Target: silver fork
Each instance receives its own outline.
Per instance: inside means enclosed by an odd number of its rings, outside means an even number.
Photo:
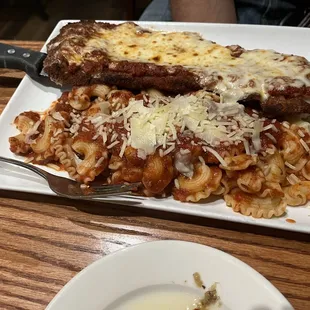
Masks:
[[[17,160],[5,158],[0,156],[0,161],[19,166],[25,168],[34,172],[45,179],[48,183],[49,187],[58,195],[64,197],[74,199],[82,199],[101,198],[112,195],[120,195],[129,194],[135,189],[141,185],[141,183],[118,184],[116,185],[98,185],[100,186],[93,185],[84,187],[79,183],[73,180],[53,175],[31,164],[28,164]]]

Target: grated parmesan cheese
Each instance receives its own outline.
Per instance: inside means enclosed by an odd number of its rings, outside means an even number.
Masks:
[[[277,143],[277,141],[274,136],[269,133],[265,133],[266,136],[271,140],[272,140],[273,143]]]
[[[107,141],[107,135],[106,131],[103,131],[101,135],[102,135],[103,143],[105,145]]]
[[[178,189],[180,189],[180,185],[178,180],[176,177],[174,180],[175,187]]]
[[[263,119],[256,113],[249,115],[244,110],[244,106],[233,100],[220,104],[207,92],[199,91],[193,94],[181,95],[174,97],[167,97],[155,98],[148,101],[131,98],[127,106],[114,103],[117,109],[111,109],[107,112],[102,111],[93,116],[86,117],[82,114],[70,113],[73,123],[69,130],[75,136],[81,127],[82,131],[91,131],[85,125],[86,121],[90,122],[95,128],[93,139],[101,138],[104,145],[109,141],[108,150],[120,144],[119,156],[123,158],[127,145],[137,149],[137,157],[144,159],[158,150],[160,157],[166,156],[185,144],[202,147],[205,152],[209,152],[216,157],[222,166],[227,166],[226,160],[213,148],[225,146],[228,150],[230,146],[243,144],[246,154],[254,154],[261,151],[261,141],[260,136],[262,132],[271,129],[276,131],[278,129],[271,123],[263,128]],[[192,162],[188,161],[178,163],[178,167],[186,177],[192,177],[193,172]],[[190,155],[191,151],[185,147],[177,152],[183,156]],[[264,134],[276,143],[275,138],[268,132]],[[203,157],[199,157],[200,162],[204,164]]]
[[[260,151],[261,147],[260,132],[261,134],[262,126],[262,122],[260,120],[256,120],[254,123],[254,132],[252,138],[253,145],[256,151]]]
[[[137,152],[137,156],[142,159],[145,160],[146,158],[146,154],[144,150],[138,149]]]
[[[108,148],[106,149],[110,149],[114,147],[115,146],[121,142],[119,141],[115,141],[106,147]]]
[[[117,138],[118,137],[117,133],[113,133],[112,137],[111,138],[111,142],[114,142]]]
[[[250,155],[250,151],[249,144],[247,140],[243,140],[243,142],[245,149],[247,155]]]
[[[55,120],[61,121],[64,121],[65,120],[62,116],[60,112],[56,111],[58,112],[54,112],[53,111],[52,116]]]
[[[99,159],[96,163],[95,166],[95,168],[98,168],[103,162],[106,158],[103,156],[100,158]]]
[[[222,158],[218,152],[211,148],[206,146],[207,147],[205,147],[207,151],[208,151],[216,157],[219,161],[222,166],[226,167],[227,165],[226,161]]]
[[[25,139],[26,143],[29,143],[26,141],[29,141],[31,136],[35,134],[37,130],[41,123],[41,121],[37,121],[32,128],[31,128],[27,131]]]
[[[205,161],[202,156],[199,156],[198,158],[200,162],[204,165],[206,164]]]
[[[172,145],[167,149],[164,151],[163,152],[163,156],[166,156],[167,155],[175,149],[175,144]]]
[[[290,162],[285,161],[285,166],[286,166],[291,169],[294,170],[296,170],[296,167],[289,163]]]
[[[262,131],[265,131],[273,128],[275,126],[272,124],[270,124],[262,128]]]
[[[301,181],[295,174],[291,174],[286,177],[288,181],[291,185],[294,185],[300,183]]]
[[[309,153],[310,149],[306,142],[302,139],[299,140],[302,145],[306,151],[307,153],[308,151]]]
[[[180,152],[180,154],[185,155],[185,154],[189,154],[190,152],[190,150],[188,149],[182,149],[181,147]]]
[[[299,128],[298,133],[301,138],[305,137],[305,135],[302,131],[302,129],[301,131]]]
[[[123,138],[123,143],[120,151],[119,156],[120,157],[122,158],[124,154],[125,150],[127,146],[127,142],[128,142],[126,138]]]
[[[29,157],[24,160],[25,163],[29,163],[33,161],[34,159],[34,157]]]

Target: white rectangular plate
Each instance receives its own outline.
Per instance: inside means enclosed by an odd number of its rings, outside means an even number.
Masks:
[[[172,23],[138,22],[143,26],[155,29],[171,31],[192,31],[201,33],[205,38],[224,45],[238,44],[247,49],[272,49],[284,53],[300,55],[310,59],[310,47],[308,42],[305,38],[309,35],[310,30],[302,28],[240,25],[185,23]],[[174,212],[243,223],[302,232],[310,233],[310,207],[288,207],[286,215],[280,218],[266,219],[256,219],[233,212],[231,208],[227,207],[223,200],[219,199],[197,204],[181,203],[170,198],[165,199],[112,197],[103,201],[133,205],[145,208]],[[8,138],[18,133],[12,124],[15,117],[20,113],[28,110],[43,111],[49,107],[52,101],[58,98],[60,94],[60,90],[45,87],[25,77],[12,97],[0,118],[0,134],[1,155],[10,158],[17,158],[10,152]],[[23,169],[0,163],[0,189],[51,195],[54,195],[43,179]],[[60,21],[50,36],[49,40],[58,34],[60,28],[70,21]],[[44,168],[52,173],[66,176],[65,172],[60,173]],[[287,218],[295,220],[294,224],[286,222]],[[108,21],[112,23],[118,23],[115,21]]]

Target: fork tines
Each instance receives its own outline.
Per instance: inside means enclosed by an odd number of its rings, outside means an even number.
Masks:
[[[141,182],[137,182],[135,183],[118,184],[108,185],[93,185],[88,188],[89,191],[93,193],[106,195],[109,194],[120,193],[124,193],[128,192],[129,194],[132,190],[136,190],[141,184]]]

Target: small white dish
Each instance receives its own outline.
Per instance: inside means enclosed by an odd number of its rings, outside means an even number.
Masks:
[[[259,310],[287,310],[294,309],[278,290],[260,274],[244,263],[230,255],[216,249],[198,244],[178,241],[157,241],[142,244],[124,249],[104,257],[87,267],[65,285],[48,306],[46,310],[118,310],[122,309],[131,310],[139,309],[128,307],[127,301],[151,296],[165,296],[165,291],[175,296],[182,294],[203,297],[204,290],[196,286],[193,277],[194,272],[198,272],[207,289],[216,282],[218,294],[222,305],[218,309]]]

